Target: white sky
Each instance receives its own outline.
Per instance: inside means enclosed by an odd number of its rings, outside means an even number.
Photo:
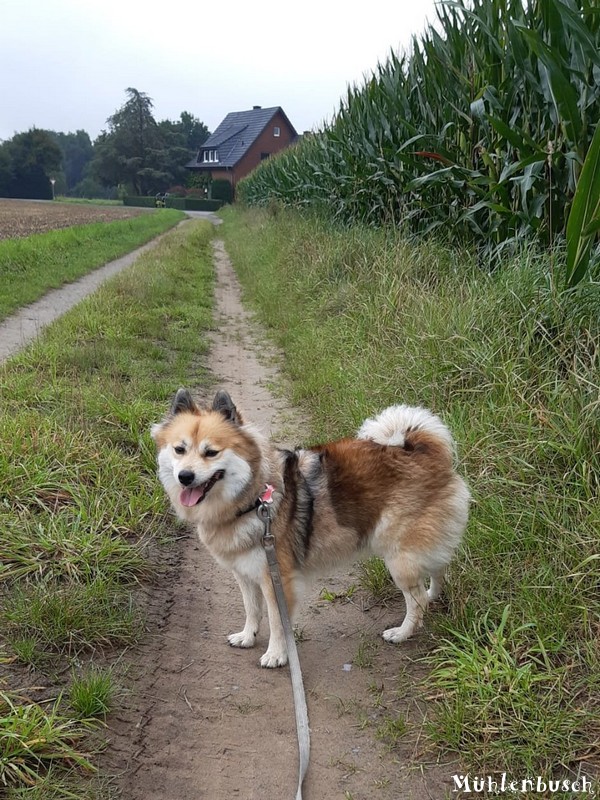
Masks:
[[[412,35],[421,33],[435,17],[434,0],[319,0],[211,0],[0,0],[0,141],[33,126],[66,132],[84,128],[94,139],[106,125],[106,119],[125,102],[125,89],[132,86],[153,98],[155,119],[177,119],[182,111],[190,111],[213,131],[228,112],[249,109],[254,105],[282,107],[298,132],[319,127],[335,113],[348,84],[361,83],[391,51],[408,47]]]

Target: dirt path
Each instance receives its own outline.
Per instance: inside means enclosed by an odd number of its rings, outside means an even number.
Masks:
[[[111,743],[103,767],[115,774],[124,800],[265,800],[294,798],[297,775],[297,750],[289,669],[261,670],[257,662],[266,645],[266,623],[261,629],[255,650],[229,648],[225,635],[240,628],[244,618],[240,595],[232,577],[214,563],[193,534],[185,534],[162,579],[148,595],[149,635],[133,655],[128,682],[133,688],[119,713],[108,720]],[[300,622],[299,652],[306,686],[312,739],[311,763],[305,789],[305,800],[423,800],[442,800],[451,784],[452,766],[427,765],[421,735],[423,712],[415,684],[421,674],[414,660],[431,644],[425,632],[400,648],[384,643],[378,634],[402,616],[402,604],[370,608],[361,592],[333,602],[318,599],[324,585],[332,593],[344,593],[355,580],[350,576],[324,580],[306,600]],[[263,336],[240,303],[240,289],[221,241],[215,242],[217,328],[214,332],[209,365],[220,387],[226,388],[248,417],[281,444],[296,445],[304,438],[298,415],[268,390],[278,379],[276,354],[265,346]],[[408,730],[392,750],[376,737],[393,731],[399,710]]]

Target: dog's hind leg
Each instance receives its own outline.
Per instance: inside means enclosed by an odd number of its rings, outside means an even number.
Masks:
[[[244,628],[241,632],[232,634],[228,636],[229,644],[236,647],[249,648],[254,646],[260,623],[262,616],[262,595],[260,587],[255,581],[236,571],[233,571],[241,590],[246,615],[246,619]]]
[[[383,638],[388,642],[399,643],[411,637],[423,623],[423,617],[428,605],[428,595],[425,589],[423,573],[417,560],[403,554],[389,558],[385,558],[385,562],[395,583],[403,593],[406,607],[406,613],[405,618],[401,626],[388,629],[383,632]]]

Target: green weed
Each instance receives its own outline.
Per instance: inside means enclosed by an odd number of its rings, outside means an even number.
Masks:
[[[373,599],[378,602],[385,602],[398,594],[398,591],[383,560],[377,557],[372,557],[358,563],[357,568],[361,587],[366,590]]]
[[[69,701],[71,706],[81,718],[103,717],[110,711],[115,691],[113,674],[111,670],[93,667],[81,675],[73,675],[69,691]]]
[[[400,717],[392,717],[388,716],[381,722],[377,725],[375,733],[376,738],[383,742],[389,749],[393,749],[404,736],[407,731],[407,724],[404,718]]]
[[[363,637],[358,645],[357,652],[353,659],[354,665],[362,669],[369,668],[373,666],[378,647],[376,642]]]
[[[88,756],[77,747],[89,735],[90,721],[75,721],[65,716],[61,709],[61,698],[55,700],[45,706],[29,701],[25,696],[0,691],[0,786],[35,786],[39,773],[50,765],[63,763],[69,766],[75,764],[89,771],[93,770]]]
[[[469,763],[479,770],[517,770],[519,774],[550,774],[560,768],[567,769],[576,760],[584,745],[585,711],[581,705],[579,693],[584,685],[580,677],[573,682],[568,673],[575,667],[570,658],[562,658],[562,664],[553,659],[541,638],[536,637],[533,623],[517,627],[509,627],[510,610],[507,606],[498,625],[491,621],[489,613],[473,623],[468,633],[456,632],[453,640],[448,640],[433,658],[432,682],[442,693],[436,720],[430,726],[430,733],[435,741],[465,754]]]

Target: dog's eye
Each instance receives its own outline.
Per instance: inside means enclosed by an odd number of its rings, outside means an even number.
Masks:
[[[220,451],[213,449],[207,449],[205,452],[205,457],[212,458],[218,455]]]
[[[174,450],[176,454],[181,455],[185,454],[185,446],[181,445],[177,445],[179,446],[174,446]]]

